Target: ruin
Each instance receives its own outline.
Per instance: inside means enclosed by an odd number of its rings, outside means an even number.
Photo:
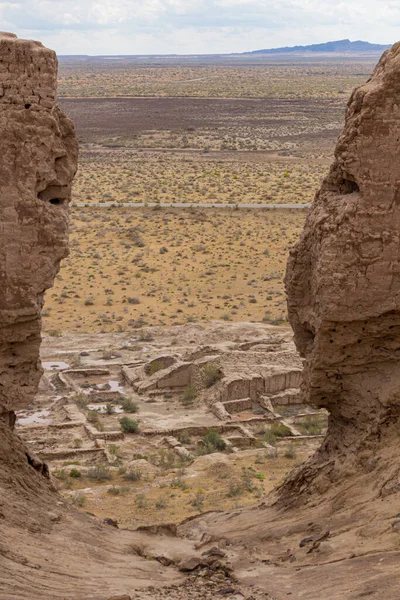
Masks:
[[[196,330],[197,346],[162,344],[159,339],[140,344],[126,336],[111,336],[119,354],[98,355],[105,348],[82,336],[78,352],[79,364],[71,364],[75,354],[63,339],[56,353],[47,344],[42,352],[45,373],[39,396],[50,402],[35,409],[31,406],[42,374],[39,358],[41,310],[44,290],[49,287],[68,248],[68,201],[77,158],[77,146],[72,124],[55,105],[57,57],[38,42],[20,40],[11,34],[0,34],[1,259],[0,340],[0,600],[92,597],[97,600],[143,598],[205,598],[227,589],[232,596],[269,600],[294,594],[312,600],[372,597],[398,600],[399,518],[400,469],[397,456],[399,408],[398,370],[399,324],[399,225],[397,152],[399,143],[400,43],[385,53],[370,80],[352,94],[333,166],[316,197],[301,240],[290,256],[286,280],[290,318],[305,368],[299,392],[301,362],[289,338],[291,333],[262,326],[246,340],[229,339],[252,328],[233,324],[223,340],[220,330],[210,330],[220,343],[203,339],[211,332]],[[117,405],[125,394],[143,403],[143,439],[169,448],[186,461],[194,457],[178,436],[184,430],[196,437],[213,426],[233,453],[252,452],[256,440],[252,427],[279,419],[293,438],[300,437],[296,423],[277,414],[277,406],[302,404],[329,411],[329,430],[321,448],[307,461],[297,467],[276,490],[256,506],[226,511],[209,511],[180,523],[118,530],[113,519],[101,521],[72,507],[56,490],[45,461],[67,461],[79,454],[84,472],[87,460],[114,463],[109,442],[122,437],[117,409],[112,411],[103,431],[93,427],[87,417],[87,406]],[[187,387],[196,389],[200,409],[194,416],[182,410],[170,418],[169,407]],[[197,458],[199,468],[229,468],[229,458],[211,455]],[[83,439],[81,447],[70,448],[77,431]],[[145,465],[144,457],[136,457],[128,466]],[[205,378],[207,365],[211,365],[212,385]]]

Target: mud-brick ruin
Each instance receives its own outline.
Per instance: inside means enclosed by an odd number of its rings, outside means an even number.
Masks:
[[[101,600],[179,600],[224,597],[250,600],[295,599],[354,600],[365,597],[397,600],[400,592],[398,565],[400,557],[399,372],[399,235],[400,43],[384,54],[371,79],[352,94],[331,170],[317,195],[300,242],[291,253],[286,278],[289,312],[298,354],[288,329],[257,324],[191,325],[166,332],[157,327],[137,337],[130,333],[46,340],[39,357],[43,294],[51,284],[68,249],[68,203],[77,161],[77,144],[72,122],[56,106],[56,54],[39,44],[2,33],[0,42],[0,600],[32,599]],[[124,443],[127,436],[119,426],[123,396],[140,405],[141,434],[137,438],[142,447],[168,448],[197,469],[201,461],[185,444],[182,432],[190,433],[195,450],[205,430],[216,429],[233,457],[254,449],[273,460],[272,448],[257,438],[257,429],[278,422],[294,440],[304,438],[290,409],[299,405],[306,415],[329,413],[329,430],[318,451],[305,464],[299,464],[274,492],[249,508],[204,512],[179,523],[124,530],[73,507],[57,490],[51,468],[77,458],[82,469],[94,463],[114,465],[110,443]],[[95,428],[87,415],[97,411],[104,414],[104,428]],[[188,389],[196,402],[193,410],[179,400]],[[71,443],[80,436],[79,448]],[[108,404],[116,407],[106,415]]]

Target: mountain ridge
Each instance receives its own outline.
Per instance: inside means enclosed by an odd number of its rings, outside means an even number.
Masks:
[[[359,40],[353,42],[348,39],[343,39],[324,43],[301,46],[284,47],[255,50],[244,54],[277,54],[292,53],[317,52],[329,53],[352,52],[382,52],[391,47],[391,45],[373,44]]]

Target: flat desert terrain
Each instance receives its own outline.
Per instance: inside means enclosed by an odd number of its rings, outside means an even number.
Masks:
[[[45,330],[56,335],[64,331],[89,332],[123,331],[151,325],[172,325],[211,320],[283,322],[287,319],[283,280],[288,251],[299,236],[305,216],[304,210],[227,209],[121,208],[99,209],[94,207],[73,208],[70,239],[71,253],[57,278],[55,287],[48,292],[44,314]]]
[[[61,106],[74,119],[80,142],[80,164],[74,186],[71,213],[71,252],[53,289],[47,293],[44,315],[44,330],[56,336],[63,332],[109,332],[154,325],[173,325],[213,319],[229,321],[285,322],[286,312],[283,279],[288,252],[298,238],[307,210],[273,210],[275,204],[309,205],[332,158],[334,145],[343,122],[346,102],[352,88],[366,79],[372,70],[376,57],[250,57],[122,57],[114,59],[60,57],[59,93]],[[270,206],[272,210],[240,208],[242,204]],[[184,207],[166,208],[164,203],[178,203]],[[215,203],[228,208],[214,208]]]

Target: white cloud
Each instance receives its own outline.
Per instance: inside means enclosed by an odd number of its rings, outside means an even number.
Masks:
[[[8,0],[0,0],[0,29],[12,30],[21,37],[34,37],[53,47],[60,53],[116,54],[121,53],[193,53],[232,52],[265,47],[311,43],[343,38],[360,39],[381,43],[395,42],[399,35],[400,5],[398,0],[279,0]]]

